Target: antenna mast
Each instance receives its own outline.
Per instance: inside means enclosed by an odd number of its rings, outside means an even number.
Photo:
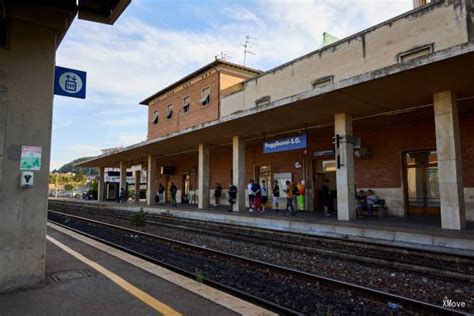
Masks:
[[[245,41],[242,45],[244,48],[244,55],[243,64],[245,67],[246,63],[247,54],[255,55],[257,54],[249,49],[253,49],[253,46],[257,46],[257,44],[250,41],[252,40],[250,39],[255,40],[257,39],[247,35],[246,34]]]

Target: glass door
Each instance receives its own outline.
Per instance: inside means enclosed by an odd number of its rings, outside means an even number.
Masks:
[[[408,214],[411,215],[440,215],[440,204],[437,161],[437,156],[436,151],[430,150],[424,151],[408,152],[404,154],[405,184],[405,192]]]

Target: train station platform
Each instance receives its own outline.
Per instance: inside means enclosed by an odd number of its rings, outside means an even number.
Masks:
[[[182,315],[273,315],[273,313],[240,299],[219,291],[141,259],[48,222],[46,253],[46,274],[45,281],[36,287],[3,294],[0,294],[0,316],[14,315]]]
[[[120,204],[116,202],[107,201],[103,202],[77,199],[53,198],[52,201],[88,204],[123,210],[136,211],[143,210],[150,213],[161,214],[183,218],[247,226],[320,236],[339,238],[350,240],[428,250],[472,256],[474,257],[474,222],[468,222],[468,228],[462,231],[441,229],[440,219],[432,217],[389,217],[362,217],[348,222],[338,221],[335,215],[327,217],[318,212],[300,212],[295,216],[283,216],[279,213],[268,210],[262,214],[251,213],[247,211],[241,212],[228,212],[226,207],[216,207],[212,206],[208,209],[202,211],[193,205],[180,205],[173,207],[166,205],[158,205],[148,206],[142,201],[138,202],[132,201]]]

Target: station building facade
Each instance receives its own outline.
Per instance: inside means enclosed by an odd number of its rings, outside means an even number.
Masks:
[[[472,77],[474,63],[473,8],[470,1],[448,0],[418,3],[413,10],[263,73],[252,76],[220,91],[218,112],[181,126],[176,120],[170,126],[153,126],[155,111],[168,113],[164,107],[168,102],[155,95],[145,100],[150,109],[148,140],[109,155],[102,155],[82,164],[101,168],[119,166],[124,169],[141,164],[147,172],[147,204],[153,204],[157,184],[174,182],[179,188],[178,196],[186,194],[202,208],[209,207],[213,187],[218,183],[225,187],[230,183],[237,185],[239,192],[234,211],[243,211],[246,205],[246,185],[250,179],[303,181],[306,185],[305,210],[320,211],[319,191],[323,181],[328,178],[335,197],[334,205],[339,220],[355,219],[355,191],[361,189],[371,189],[386,202],[389,216],[421,215],[439,217],[444,229],[463,229],[467,221],[474,221],[474,92]]]

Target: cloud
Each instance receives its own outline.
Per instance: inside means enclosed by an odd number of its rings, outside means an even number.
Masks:
[[[219,6],[204,2],[195,5],[191,3],[179,2],[159,8],[170,12],[155,12],[151,9],[162,2],[152,1],[136,1],[113,27],[77,20],[73,24],[57,53],[57,65],[88,71],[87,100],[72,100],[64,98],[55,98],[55,115],[53,134],[52,165],[84,156],[99,154],[101,148],[122,145],[126,146],[146,139],[147,107],[140,106],[138,102],[211,61],[222,51],[229,51],[232,62],[243,63],[243,48],[241,44],[247,35],[253,36],[257,45],[251,49],[257,54],[248,56],[248,66],[267,70],[321,47],[322,33],[326,31],[340,38],[348,36],[411,9],[413,0],[374,1],[370,0],[278,1],[258,0],[254,2],[222,2]],[[82,144],[71,145],[78,138]],[[148,18],[143,18],[143,12],[147,12]],[[54,132],[61,127],[61,133]]]

